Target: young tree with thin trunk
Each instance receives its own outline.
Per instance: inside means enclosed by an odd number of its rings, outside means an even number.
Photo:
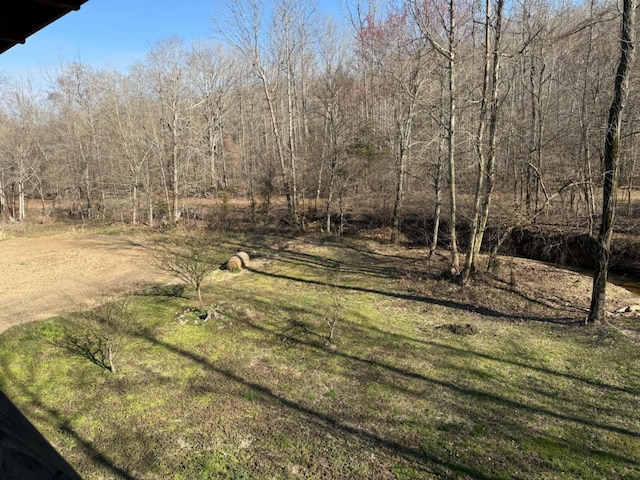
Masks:
[[[475,267],[477,256],[479,254],[487,224],[494,187],[495,177],[496,143],[498,112],[498,87],[500,60],[500,43],[502,31],[502,17],[504,5],[504,0],[497,0],[494,29],[494,47],[491,47],[492,36],[491,32],[492,26],[491,0],[486,0],[485,7],[485,60],[479,123],[476,137],[475,148],[478,165],[478,173],[474,206],[474,210],[469,243],[461,278],[461,282],[464,286],[469,282],[471,273]],[[487,146],[483,145],[487,122],[489,129]]]
[[[152,89],[159,113],[161,126],[155,130],[156,151],[160,161],[169,216],[174,223],[179,221],[182,215],[180,204],[182,190],[181,179],[188,147],[188,133],[192,124],[190,116],[196,102],[193,93],[192,71],[188,68],[185,44],[181,40],[174,38],[157,43],[148,55],[146,67],[147,67],[148,83]]]
[[[360,53],[371,66],[371,70],[382,98],[390,103],[390,111],[379,128],[383,133],[395,158],[395,191],[391,221],[391,243],[397,242],[400,230],[400,218],[406,192],[406,185],[413,145],[414,127],[415,120],[419,112],[420,100],[427,82],[429,43],[418,31],[411,15],[409,6],[405,5],[391,9],[378,19],[370,14],[363,20],[359,33]]]
[[[433,177],[433,183],[435,199],[433,213],[433,225],[431,243],[429,251],[429,258],[432,258],[436,251],[439,239],[442,204],[442,196],[444,179],[443,176],[444,164],[447,139],[445,116],[446,105],[445,90],[444,84],[440,83],[440,101],[438,117],[434,121],[437,125],[439,133],[438,143],[436,155],[435,170]]]
[[[289,218],[294,221],[295,211],[292,187],[291,170],[287,165],[283,136],[278,118],[280,113],[276,110],[277,101],[276,94],[278,90],[278,77],[272,72],[273,62],[269,63],[265,53],[265,34],[266,22],[265,18],[267,10],[275,8],[273,4],[265,5],[255,0],[245,0],[241,2],[226,3],[220,6],[220,14],[214,21],[221,34],[232,46],[236,51],[251,63],[253,70],[260,82],[266,103],[270,125],[280,170],[280,175],[282,186],[286,199]]]
[[[115,163],[111,182],[129,193],[130,207],[130,220],[132,224],[138,224],[141,219],[140,207],[145,168],[148,163],[153,147],[151,143],[144,133],[145,121],[144,98],[132,78],[118,75],[114,77],[107,89],[105,102],[107,106],[104,124],[111,142],[111,150],[121,161]],[[125,212],[120,212],[123,217]]]
[[[184,239],[178,239],[160,246],[156,249],[154,257],[156,267],[177,279],[181,280],[195,288],[199,303],[202,304],[202,295],[201,288],[204,280],[220,268],[225,253],[221,255],[219,247],[203,236],[192,236]]]
[[[54,339],[54,343],[71,353],[85,358],[101,368],[116,374],[117,369],[116,358],[118,354],[127,343],[131,335],[137,327],[137,322],[130,306],[130,296],[117,300],[110,300],[90,311],[85,313],[82,317],[70,319],[65,325],[62,335],[58,338]]]
[[[585,48],[587,48],[586,57],[583,61],[582,80],[581,78],[582,88],[579,107],[580,111],[580,142],[582,151],[581,160],[583,160],[583,167],[582,180],[585,203],[587,212],[588,228],[588,233],[591,235],[594,229],[594,218],[596,213],[595,198],[593,179],[591,139],[592,122],[594,117],[598,118],[590,110],[594,108],[594,99],[589,97],[589,83],[591,79],[589,73],[593,68],[594,32],[593,34],[594,26],[591,21],[587,27],[588,37]],[[590,17],[594,18],[594,6],[595,0],[591,0],[590,5]]]
[[[74,193],[74,200],[82,200],[85,208],[77,208],[82,217],[89,220],[105,218],[104,204],[106,193],[106,182],[110,172],[105,166],[105,159],[107,152],[104,146],[103,100],[106,92],[105,83],[106,74],[79,62],[74,62],[64,67],[57,75],[53,88],[49,93],[49,99],[59,113],[60,136],[63,140],[63,154],[72,162],[68,166],[73,176],[70,180],[70,187]]]
[[[317,103],[318,116],[322,119],[323,131],[323,145],[318,176],[317,196],[320,197],[323,175],[325,176],[324,187],[326,202],[325,206],[324,229],[326,233],[330,233],[334,230],[332,221],[336,188],[341,170],[347,169],[347,143],[354,130],[355,114],[353,90],[356,86],[356,79],[348,65],[351,58],[348,52],[347,45],[334,23],[327,23],[323,31],[324,35],[319,45],[319,66],[321,73],[315,84],[315,99]],[[335,229],[334,233],[338,233],[340,229]]]
[[[306,102],[305,76],[308,72],[309,46],[312,40],[311,33],[314,25],[318,19],[313,1],[303,0],[279,0],[275,5],[272,29],[272,47],[278,61],[279,73],[283,78],[284,84],[282,117],[285,128],[284,140],[291,197],[291,222],[294,227],[304,229],[304,190],[302,182],[305,156],[303,142],[308,136],[308,126],[305,106]]]
[[[200,146],[198,154],[203,160],[203,166],[209,166],[203,173],[204,178],[208,178],[209,188],[215,191],[229,188],[229,174],[226,163],[224,142],[226,118],[230,108],[230,103],[233,93],[239,86],[239,73],[238,63],[233,59],[230,51],[217,44],[201,42],[193,47],[189,57],[189,66],[194,72],[194,86],[200,101],[198,110],[203,118],[204,135],[198,135],[205,140],[205,145]]]
[[[620,44],[620,58],[614,82],[614,97],[609,111],[603,156],[603,199],[602,218],[598,238],[597,268],[594,274],[591,305],[587,321],[593,323],[602,323],[605,319],[606,289],[611,242],[614,228],[614,220],[616,209],[618,178],[620,158],[620,138],[622,114],[628,94],[630,71],[635,57],[636,29],[636,12],[638,0],[623,0],[622,22]]]
[[[36,190],[42,190],[41,172],[45,156],[39,141],[43,137],[44,113],[35,98],[37,94],[32,83],[28,81],[15,87],[8,91],[3,100],[2,105],[8,113],[8,118],[5,119],[6,123],[0,135],[0,157],[8,163],[5,167],[7,171],[7,179],[11,185],[11,217],[18,222],[26,219],[26,203],[28,195],[28,186],[33,185]],[[3,178],[5,173],[3,168],[2,174]],[[4,198],[0,202],[7,202]]]
[[[423,35],[433,47],[446,61],[448,105],[447,114],[447,160],[449,171],[449,194],[450,206],[449,217],[451,262],[450,263],[452,274],[456,276],[460,273],[460,264],[456,225],[457,219],[456,167],[457,103],[456,69],[457,65],[458,28],[456,23],[458,14],[456,0],[449,0],[446,6],[439,3],[418,1],[414,0],[411,7],[413,15],[419,28]],[[434,25],[432,18],[440,18],[441,25]],[[441,37],[437,32],[442,31]]]

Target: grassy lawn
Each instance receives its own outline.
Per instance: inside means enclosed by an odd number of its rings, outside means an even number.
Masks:
[[[252,268],[238,273],[219,271],[203,286],[204,306],[199,306],[192,289],[148,288],[131,297],[127,306],[134,325],[122,336],[115,374],[60,346],[64,336],[90,322],[91,314],[80,314],[14,327],[0,336],[0,386],[85,479],[332,478],[412,479],[417,478],[580,478],[585,479],[640,478],[640,350],[636,338],[611,327],[585,327],[580,324],[581,310],[545,281],[525,273],[539,289],[529,291],[524,276],[520,286],[508,287],[509,272],[483,274],[465,291],[438,276],[439,263],[425,263],[422,253],[399,249],[377,250],[362,242],[341,244],[258,238],[225,245],[231,251],[241,248],[252,253]],[[214,312],[205,323],[190,308]],[[575,282],[574,290],[587,288]]]

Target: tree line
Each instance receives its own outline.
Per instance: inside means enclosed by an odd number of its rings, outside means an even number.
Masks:
[[[218,2],[212,22],[214,38],[186,44],[178,38],[162,39],[125,72],[73,62],[57,67],[45,78],[19,82],[4,77],[0,110],[0,213],[5,219],[24,220],[26,199],[38,199],[44,215],[64,204],[71,214],[80,218],[141,223],[175,222],[189,213],[185,199],[215,195],[247,199],[253,222],[269,221],[275,200],[283,199],[288,227],[302,230],[313,217],[327,233],[341,234],[347,214],[374,212],[389,226],[390,241],[397,242],[406,211],[417,208],[432,220],[424,238],[433,249],[444,241],[449,245],[452,273],[468,283],[490,218],[501,225],[501,238],[551,212],[563,212],[573,228],[596,235],[603,203],[603,144],[614,97],[612,85],[620,62],[620,13],[618,4],[593,0],[566,3],[543,0],[408,0],[384,4],[352,2],[344,5],[345,18],[338,20],[320,12],[312,0]],[[620,168],[614,180],[622,184],[630,215],[635,184],[638,143],[633,120],[638,113],[637,90],[631,84],[627,110],[616,145]],[[463,260],[457,230],[462,218],[469,227]]]

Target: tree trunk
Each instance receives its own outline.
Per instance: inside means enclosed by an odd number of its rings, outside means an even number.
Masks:
[[[11,187],[11,219],[14,220],[16,219],[16,208],[15,187],[15,182],[12,182]]]
[[[114,360],[115,356],[114,346],[113,346],[111,341],[108,341],[107,349],[108,351],[108,355],[109,369],[112,373],[116,373],[116,368]]]
[[[85,185],[85,195],[87,210],[87,216],[88,220],[92,220],[92,205],[91,190],[91,186],[89,174],[89,163],[85,159],[84,173],[83,177]]]
[[[178,120],[174,111],[173,125],[171,131],[172,136],[171,141],[172,141],[171,148],[172,146],[171,155],[171,171],[172,175],[171,182],[171,197],[172,203],[171,207],[172,219],[175,224],[180,220],[181,214],[179,207],[179,179],[178,138],[177,127]]]
[[[455,17],[455,0],[450,0],[449,7],[450,22],[448,35],[449,41],[448,69],[449,77],[449,108],[448,145],[450,205],[450,238],[451,260],[451,271],[453,275],[458,275],[460,268],[459,255],[457,241],[456,221],[457,199],[456,195],[455,152],[456,117],[455,62],[455,30],[456,26]]]
[[[6,209],[6,196],[4,188],[5,184],[4,170],[0,170],[0,217],[5,213]]]
[[[329,173],[328,172],[327,186],[326,215],[326,233],[329,234],[331,233],[331,214],[334,191],[335,177],[335,171],[337,163],[337,154],[334,150],[332,153],[332,158]]]
[[[592,296],[590,310],[587,322],[598,323],[605,321],[606,287],[611,241],[613,233],[616,206],[619,166],[619,157],[621,121],[621,115],[627,99],[630,69],[634,59],[636,35],[635,30],[635,12],[637,5],[637,0],[623,0],[623,9],[620,46],[621,54],[614,84],[614,97],[609,112],[603,157],[604,177],[602,219],[598,238],[599,250],[597,256],[597,266],[594,274]]]
[[[292,224],[298,227],[300,218],[298,208],[297,162],[296,141],[296,135],[294,117],[294,87],[293,70],[290,63],[292,61],[288,58],[287,73],[287,106],[288,128],[288,134],[289,166],[290,172],[292,211]],[[287,52],[289,49],[289,45],[287,45]]]
[[[407,164],[407,160],[409,153],[409,147],[411,139],[413,108],[410,106],[404,121],[398,121],[399,146],[397,171],[396,172],[396,192],[392,217],[392,225],[390,243],[395,244],[398,240],[400,229],[400,210],[402,205],[405,188],[405,180]]]
[[[637,155],[636,148],[634,148],[631,165],[627,169],[627,201],[626,216],[631,218],[632,212],[632,199],[633,181],[636,165],[636,159]]]
[[[218,190],[217,189],[219,185],[219,181],[217,177],[216,166],[217,141],[214,124],[212,120],[209,120],[209,125],[207,131],[209,146],[209,157],[210,163],[209,167],[210,183],[211,188]]]
[[[441,106],[440,111],[439,126],[441,130],[441,139],[439,143],[435,179],[435,186],[434,224],[432,237],[432,243],[429,254],[429,259],[433,256],[437,248],[441,215],[442,199],[442,182],[443,160],[446,139],[444,118],[445,106],[444,85],[441,83]]]
[[[139,207],[138,192],[138,185],[136,180],[132,186],[131,192],[132,208],[132,216],[131,223],[136,226],[138,222],[138,211]]]
[[[25,200],[25,195],[24,180],[21,178],[18,182],[18,199],[19,205],[18,216],[17,220],[23,221],[26,217]]]
[[[594,219],[596,211],[595,202],[595,196],[593,186],[592,163],[592,155],[590,141],[590,116],[587,111],[588,106],[593,105],[588,96],[589,88],[589,73],[593,68],[592,62],[593,48],[593,23],[591,23],[588,28],[589,35],[587,45],[586,57],[582,74],[583,79],[580,112],[580,118],[581,136],[580,140],[582,153],[584,174],[582,179],[585,204],[587,214],[588,230],[588,234],[592,236],[594,229]],[[590,22],[594,21],[594,6],[595,0],[590,0]]]
[[[485,57],[479,123],[475,141],[475,148],[478,165],[478,169],[475,196],[474,201],[474,210],[468,247],[461,277],[461,284],[464,285],[468,284],[472,270],[475,266],[475,260],[477,253],[479,253],[481,237],[480,227],[481,219],[481,207],[483,200],[486,165],[486,159],[484,143],[484,136],[486,128],[486,120],[489,101],[489,90],[491,47],[491,36],[490,32],[491,24],[491,0],[486,0],[485,5]]]
[[[434,217],[434,222],[431,245],[429,253],[429,259],[433,256],[436,250],[438,242],[442,201],[442,174],[443,166],[440,154],[437,161],[435,180],[435,194]]]
[[[282,183],[286,198],[288,211],[290,218],[293,218],[293,207],[289,181],[285,164],[285,159],[284,150],[282,145],[282,141],[276,117],[275,107],[273,103],[273,98],[270,91],[267,77],[265,71],[259,64],[257,59],[253,59],[263,86],[264,93],[267,104],[270,117],[272,130],[277,151],[281,172]]]
[[[486,0],[485,70],[481,118],[477,139],[477,144],[480,168],[473,224],[469,248],[466,259],[462,277],[462,285],[468,284],[471,271],[474,269],[477,257],[480,251],[488,219],[495,181],[496,142],[498,109],[498,78],[500,66],[500,54],[499,49],[502,30],[502,16],[504,5],[504,0],[498,0],[495,18],[495,45],[492,53],[490,47],[490,22],[491,18],[490,5],[490,0]],[[489,110],[489,127],[488,150],[485,158],[482,142],[485,126],[484,118]],[[487,92],[489,81],[489,70],[491,70],[490,93]],[[492,55],[493,59],[491,66],[489,63]]]

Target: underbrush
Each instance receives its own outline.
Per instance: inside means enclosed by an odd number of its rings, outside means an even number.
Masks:
[[[115,373],[63,347],[58,341],[73,323],[68,316],[15,327],[0,336],[0,386],[72,465],[86,479],[331,478],[409,479],[414,478],[632,478],[640,476],[640,363],[637,343],[618,329],[582,327],[576,298],[588,298],[589,283],[567,271],[557,278],[549,267],[519,266],[517,285],[510,285],[509,272],[478,274],[473,287],[463,290],[438,276],[447,260],[425,263],[421,252],[397,248],[382,250],[363,243],[312,242],[257,238],[240,245],[257,259],[241,273],[221,272],[203,286],[203,305],[197,305],[193,291],[167,286],[152,287],[129,298],[127,306],[136,323],[121,337]],[[572,280],[564,291],[557,283]]]

